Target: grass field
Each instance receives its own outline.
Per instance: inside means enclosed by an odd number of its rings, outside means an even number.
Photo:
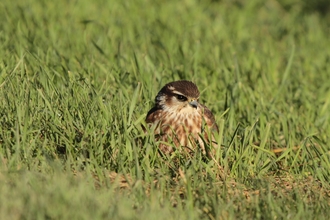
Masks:
[[[330,215],[330,37],[330,8],[320,7],[325,1],[319,0],[312,4],[302,0],[222,0],[217,1],[205,0],[162,1],[158,0],[118,1],[93,0],[54,1],[36,0],[15,1],[3,0],[0,6],[0,219],[328,219]],[[201,101],[211,109],[221,131],[216,137],[221,147],[216,156],[217,161],[206,161],[198,153],[192,158],[160,158],[153,135],[144,133],[141,127],[159,89],[166,83],[177,79],[188,79],[196,83],[201,91]]]

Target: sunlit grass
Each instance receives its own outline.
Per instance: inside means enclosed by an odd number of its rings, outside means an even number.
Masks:
[[[7,1],[0,3],[0,58],[0,219],[201,219],[327,219],[330,204],[329,171],[330,96],[329,41],[329,16],[306,8],[306,1],[193,1],[138,1],[134,2],[106,1],[45,1],[29,0],[20,2]],[[161,158],[152,134],[144,132],[146,114],[153,104],[155,95],[165,83],[180,79],[193,80],[201,90],[201,101],[211,109],[215,116],[220,132],[216,137],[220,146],[213,160],[208,160],[198,153],[190,158],[180,155]]]

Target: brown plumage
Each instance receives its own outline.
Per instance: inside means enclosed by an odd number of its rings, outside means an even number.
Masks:
[[[205,147],[205,143],[212,143],[212,146],[217,146],[211,133],[213,131],[218,131],[213,114],[207,107],[199,103],[199,98],[200,94],[196,85],[190,81],[182,80],[173,82],[167,84],[160,90],[155,99],[155,105],[148,113],[146,119],[146,123],[153,125],[154,130],[157,140],[160,141],[159,147],[162,152],[166,154],[171,153],[175,150],[172,146],[177,148],[184,147],[186,152],[192,153],[199,148],[202,150],[203,154],[209,154],[209,151]]]

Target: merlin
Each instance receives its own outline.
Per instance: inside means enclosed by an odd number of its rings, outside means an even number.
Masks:
[[[193,153],[199,150],[205,155],[210,156],[210,151],[208,149],[216,147],[216,145],[212,132],[218,132],[218,128],[215,122],[215,118],[210,110],[199,102],[200,93],[197,87],[192,81],[181,80],[168,83],[159,91],[155,99],[155,105],[148,113],[146,117],[146,123],[151,125],[154,130],[156,140],[159,141],[159,148],[162,153],[169,154],[179,149],[184,149],[184,152]]]

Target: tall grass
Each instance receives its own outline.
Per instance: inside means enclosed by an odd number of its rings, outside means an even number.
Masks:
[[[200,1],[188,0],[179,2],[175,1],[58,1],[27,0],[19,2],[7,1],[0,3],[0,172],[0,219],[201,219],[328,219],[330,202],[329,180],[330,161],[329,152],[330,114],[329,23],[329,17],[321,11],[306,9],[306,1]],[[194,81],[201,91],[201,101],[213,111],[220,129],[217,139],[220,146],[214,161],[207,161],[198,153],[190,159],[177,154],[175,158],[160,157],[152,132],[143,131],[144,119],[158,91],[166,82],[185,78]]]

